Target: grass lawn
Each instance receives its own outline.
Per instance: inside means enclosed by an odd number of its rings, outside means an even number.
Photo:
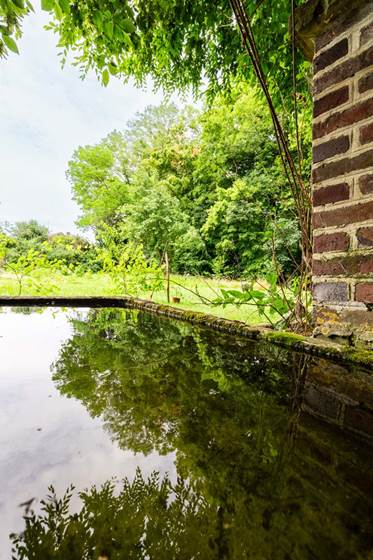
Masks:
[[[170,305],[181,308],[213,314],[225,318],[243,321],[249,324],[256,324],[266,322],[259,317],[255,308],[250,306],[240,306],[228,305],[224,307],[203,303],[196,293],[191,292],[197,292],[203,297],[213,301],[219,294],[219,288],[226,288],[239,289],[241,285],[240,281],[235,281],[216,278],[206,278],[194,276],[188,276],[172,275],[171,296],[180,297],[180,304],[171,303]],[[69,297],[86,296],[106,296],[121,295],[116,289],[114,284],[109,275],[103,273],[78,275],[74,274],[66,275],[48,270],[44,276],[40,272],[23,280],[21,295],[57,295]],[[0,295],[13,296],[18,295],[19,288],[16,280],[12,275],[2,273],[0,277]],[[167,304],[166,294],[163,290],[153,294],[152,301]],[[132,295],[149,300],[152,295],[148,292],[140,292]]]

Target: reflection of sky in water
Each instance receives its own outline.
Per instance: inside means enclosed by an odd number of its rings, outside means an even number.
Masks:
[[[0,560],[8,558],[8,534],[23,527],[19,504],[32,498],[45,498],[49,484],[54,485],[58,493],[62,493],[72,483],[79,490],[94,484],[99,485],[112,476],[132,478],[138,465],[146,476],[156,469],[162,473],[167,471],[174,475],[173,454],[161,457],[156,452],[146,456],[119,449],[104,430],[100,418],[92,419],[82,404],[75,400],[62,397],[55,388],[51,379],[50,366],[57,357],[61,343],[72,333],[65,313],[47,310],[42,313],[23,314],[10,312],[0,314],[0,535]]]

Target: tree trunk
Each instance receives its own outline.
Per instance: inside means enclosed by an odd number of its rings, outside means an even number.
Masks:
[[[167,302],[170,303],[170,266],[168,253],[169,252],[165,251],[165,270],[166,284]]]

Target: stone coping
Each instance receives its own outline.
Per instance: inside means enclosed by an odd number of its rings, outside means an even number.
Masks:
[[[2,296],[0,300],[0,307],[61,307],[102,308],[106,307],[136,309],[171,318],[188,322],[193,324],[229,334],[258,341],[265,341],[295,351],[302,352],[320,357],[327,358],[334,361],[362,366],[373,372],[373,351],[342,345],[332,341],[299,335],[288,331],[277,331],[263,326],[250,326],[240,321],[221,318],[213,315],[195,311],[191,311],[138,298],[125,296],[105,297],[62,297],[28,296],[8,297]]]

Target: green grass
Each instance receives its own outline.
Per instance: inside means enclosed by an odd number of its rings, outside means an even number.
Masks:
[[[171,303],[175,307],[212,314],[220,317],[242,321],[251,324],[258,324],[266,321],[259,317],[255,308],[247,305],[241,306],[228,305],[224,307],[203,303],[196,293],[211,301],[218,296],[220,288],[240,289],[241,285],[240,281],[234,281],[216,278],[205,278],[194,276],[188,276],[172,275],[171,296],[179,296],[181,300],[179,304]],[[106,296],[121,295],[116,289],[114,284],[109,275],[103,273],[78,275],[74,274],[67,275],[49,270],[44,273],[35,273],[30,277],[23,279],[21,295],[50,295],[71,297],[86,296]],[[0,274],[0,295],[11,296],[18,296],[19,289],[16,279],[9,274]],[[140,292],[132,295],[146,299],[150,299],[158,303],[167,304],[166,292],[164,290],[156,292],[152,295],[148,292]]]

